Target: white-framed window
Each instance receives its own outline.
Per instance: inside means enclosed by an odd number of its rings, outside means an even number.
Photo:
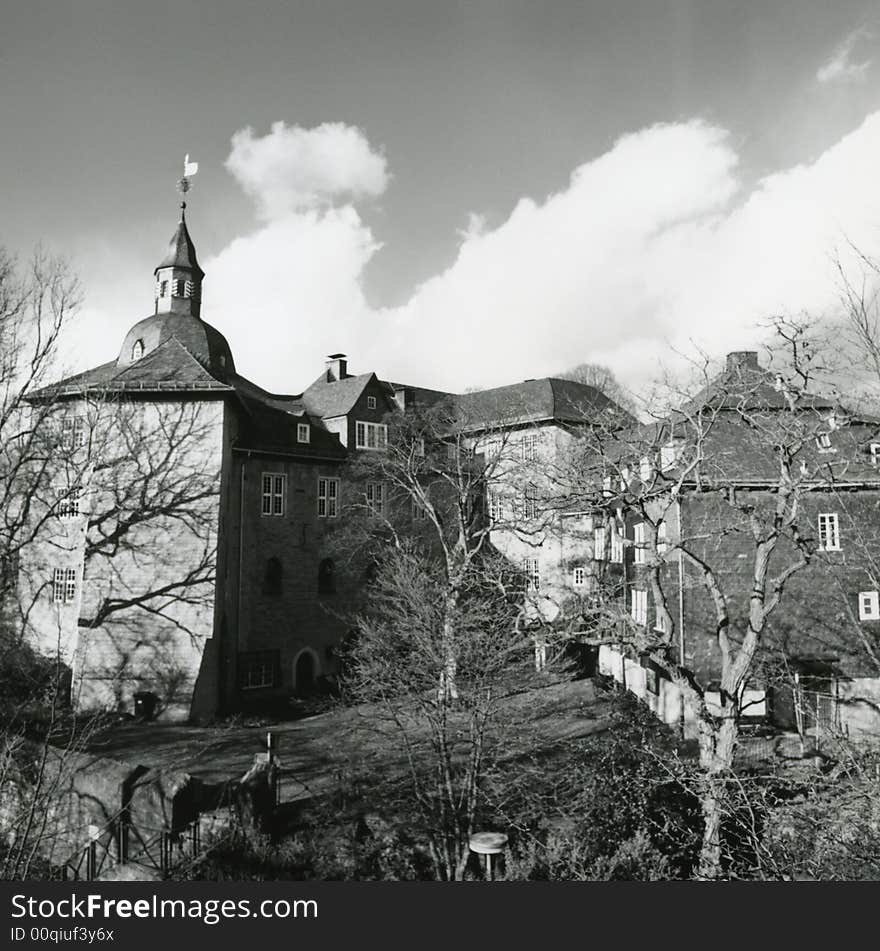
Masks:
[[[815,439],[817,447],[820,453],[828,453],[834,451],[831,440],[831,437],[829,433],[820,433]]]
[[[880,592],[876,591],[859,592],[858,598],[859,608],[859,620],[880,620]]]
[[[826,551],[841,551],[839,525],[839,519],[837,513],[819,513],[818,518],[819,549]]]
[[[63,449],[72,449],[79,448],[85,445],[87,437],[86,430],[86,418],[81,415],[67,414],[61,418],[60,433],[60,444]]]
[[[377,401],[375,396],[367,396],[367,405],[368,409],[376,409],[377,405]]]
[[[488,439],[482,444],[481,451],[485,456],[487,461],[491,462],[496,460],[500,454],[502,442],[501,438],[495,437]]]
[[[649,483],[654,475],[654,466],[653,459],[649,456],[644,456],[640,461],[640,478],[643,483]]]
[[[411,498],[411,514],[414,521],[425,521],[428,517],[428,513],[426,508],[417,498]]]
[[[671,442],[661,447],[660,453],[660,468],[662,472],[666,472],[676,466],[681,456],[683,446],[679,443]]]
[[[73,602],[76,597],[76,568],[55,568],[53,572],[52,591],[53,602],[57,604],[64,604]]]
[[[283,516],[285,512],[286,482],[286,475],[282,473],[264,472],[262,475],[261,516]]]
[[[598,526],[594,528],[593,537],[593,556],[595,560],[605,560],[606,556],[605,548],[606,532],[605,526]]]
[[[661,521],[657,526],[657,537],[656,546],[658,555],[665,555],[668,549],[667,525],[665,521]]]
[[[876,467],[880,464],[880,443],[870,443],[871,464]]]
[[[81,514],[80,505],[82,493],[80,487],[76,486],[67,489],[58,489],[58,495],[59,499],[56,511],[59,518],[64,519],[76,518]]]
[[[634,564],[647,564],[646,534],[646,526],[644,522],[640,522],[634,525]]]
[[[538,457],[539,437],[537,433],[528,433],[523,436],[520,445],[522,461],[535,461]]]
[[[615,527],[612,527],[610,553],[610,559],[612,563],[622,563],[624,559],[624,543],[622,537]]]
[[[574,566],[572,573],[572,583],[575,588],[581,588],[585,586],[587,575],[585,566]]]
[[[602,489],[602,493],[604,497],[608,497],[613,495],[612,482],[612,476],[606,476],[603,478]]]
[[[487,494],[487,506],[489,519],[493,522],[500,522],[504,520],[504,500],[502,494],[496,490],[489,490]]]
[[[143,339],[139,339],[132,345],[131,352],[131,360],[134,362],[142,358],[145,350]]]
[[[538,489],[537,485],[533,483],[529,483],[524,489],[523,500],[523,517],[527,519],[534,519],[538,517]]]
[[[366,497],[367,507],[371,514],[376,517],[383,516],[385,509],[385,498],[384,483],[380,482],[367,482],[365,491]]]
[[[631,589],[631,616],[636,623],[643,624],[647,623],[647,590],[635,589]]]
[[[307,423],[297,423],[297,443],[310,443],[310,425]]]
[[[339,478],[319,478],[318,483],[317,506],[317,513],[318,517],[327,518],[334,518],[338,516]]]
[[[670,633],[666,619],[660,608],[656,606],[655,613],[655,622],[654,627],[656,631],[666,634]]]
[[[539,562],[537,558],[525,558],[522,562],[522,570],[525,577],[527,590],[530,591],[537,591],[540,587],[540,577]]]
[[[387,445],[387,425],[380,423],[373,423],[361,421],[356,421],[356,448],[360,449],[375,450],[384,450]]]

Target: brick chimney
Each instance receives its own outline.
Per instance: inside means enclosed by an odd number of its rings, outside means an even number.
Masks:
[[[757,351],[735,351],[727,354],[726,361],[726,370],[729,372],[747,370],[760,370]]]
[[[345,354],[341,353],[337,353],[328,356],[325,362],[326,368],[326,376],[327,382],[332,382],[342,380],[348,377],[347,366],[347,358]]]

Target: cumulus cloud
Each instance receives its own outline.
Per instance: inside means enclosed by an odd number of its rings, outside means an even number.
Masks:
[[[863,28],[859,28],[851,33],[836,46],[828,60],[821,65],[816,74],[816,78],[819,83],[824,84],[835,82],[852,82],[864,79],[871,64],[871,60],[856,62],[852,58],[857,45],[861,40],[870,38],[870,34]]]
[[[389,181],[385,156],[373,148],[359,129],[342,123],[326,123],[311,129],[286,125],[282,120],[272,124],[270,133],[260,137],[249,127],[237,131],[232,138],[232,148],[224,165],[249,196],[255,200],[259,215],[266,220],[276,219],[296,211],[331,204],[341,199],[355,199],[378,196],[383,193]]]
[[[878,112],[811,163],[780,170],[752,184],[742,180],[738,152],[725,130],[700,121],[658,125],[622,137],[606,153],[575,168],[566,187],[542,199],[522,197],[505,220],[493,228],[473,215],[449,267],[416,288],[406,303],[397,308],[371,309],[362,294],[361,279],[379,245],[353,205],[286,212],[250,235],[239,238],[207,265],[206,317],[228,335],[241,370],[267,387],[296,392],[317,375],[324,353],[347,351],[354,371],[373,369],[387,378],[450,389],[501,384],[557,372],[583,361],[606,363],[630,385],[649,381],[672,348],[689,350],[694,342],[715,355],[756,345],[760,338],[759,324],[775,313],[831,313],[839,300],[832,257],[849,239],[869,254],[880,255],[880,196],[874,184],[880,153],[880,116]]]

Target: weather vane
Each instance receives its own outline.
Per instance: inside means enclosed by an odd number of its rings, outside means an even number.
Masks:
[[[183,177],[177,182],[177,189],[183,198],[181,202],[181,209],[185,211],[186,205],[185,197],[191,186],[190,178],[198,172],[198,162],[190,162],[189,153],[184,158],[184,166]]]

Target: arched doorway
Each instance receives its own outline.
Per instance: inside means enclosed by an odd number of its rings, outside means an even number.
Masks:
[[[316,679],[319,673],[317,656],[311,648],[305,648],[297,655],[294,666],[294,688],[297,694],[307,694],[314,690],[316,683]]]

